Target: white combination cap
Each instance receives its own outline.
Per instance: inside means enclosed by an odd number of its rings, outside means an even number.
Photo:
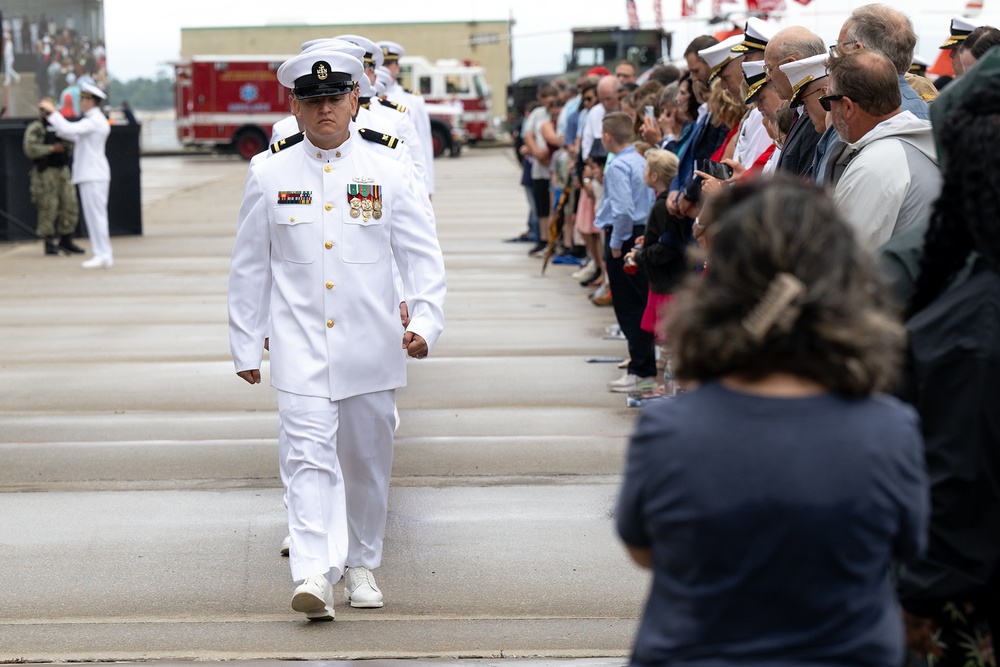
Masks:
[[[810,82],[827,76],[826,64],[829,57],[826,53],[782,64],[778,67],[787,77],[792,87],[792,94],[788,105],[794,108],[802,105],[800,98],[802,91]]]
[[[277,77],[280,83],[291,90],[298,100],[326,96],[338,96],[351,92],[363,76],[363,66],[360,60],[344,52],[316,50],[300,54],[286,61],[278,68]]]
[[[384,61],[384,56],[381,49],[376,43],[369,39],[358,35],[347,34],[335,36],[335,39],[349,42],[357,45],[365,49],[363,61],[366,66],[381,66]]]
[[[698,55],[708,64],[710,71],[708,82],[711,83],[714,79],[718,77],[724,67],[735,58],[739,58],[742,54],[732,52],[733,47],[743,42],[743,35],[735,35],[715,45],[698,51]]]
[[[751,104],[756,98],[760,90],[767,82],[767,76],[764,70],[764,61],[744,61],[741,65],[743,72],[744,78],[749,87],[748,94],[745,100],[745,104]]]
[[[106,94],[95,85],[85,81],[80,84],[81,95],[90,96],[102,100],[106,100],[107,98]]]
[[[757,17],[749,17],[745,25],[745,32],[741,43],[732,47],[732,51],[738,53],[744,53],[751,50],[764,51],[768,43],[778,31],[777,27]]]
[[[390,41],[384,40],[377,43],[377,44],[382,50],[386,62],[395,62],[405,55],[405,50],[400,44]]]
[[[982,22],[960,16],[954,16],[951,21],[949,38],[938,48],[951,50],[958,48],[976,28],[984,25]]]

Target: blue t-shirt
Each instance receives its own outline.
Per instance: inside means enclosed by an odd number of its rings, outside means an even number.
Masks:
[[[925,549],[928,495],[918,420],[913,410],[889,396],[854,400],[830,394],[798,398],[771,398],[735,392],[712,381],[691,392],[650,407],[642,415],[632,438],[616,516],[618,532],[626,544],[652,550],[653,583],[634,646],[632,665],[863,665],[896,666],[903,662],[903,629],[890,576],[891,560],[914,558]]]

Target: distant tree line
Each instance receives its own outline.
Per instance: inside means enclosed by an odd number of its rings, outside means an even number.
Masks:
[[[174,92],[173,81],[165,72],[161,71],[155,80],[146,78],[139,78],[124,82],[111,77],[109,102],[112,106],[119,107],[122,101],[128,101],[129,105],[134,109],[151,111],[172,108],[174,104]]]

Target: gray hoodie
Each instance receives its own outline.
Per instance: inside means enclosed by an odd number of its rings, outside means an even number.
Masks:
[[[844,219],[855,229],[859,242],[870,251],[874,251],[894,234],[928,218],[933,204],[939,195],[942,179],[937,163],[930,121],[917,119],[911,112],[904,111],[880,123],[855,143],[847,145],[833,164],[834,200]]]

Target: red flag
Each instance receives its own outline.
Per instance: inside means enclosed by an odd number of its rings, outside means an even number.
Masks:
[[[748,12],[770,12],[781,11],[785,9],[784,0],[748,0]],[[807,5],[810,0],[796,0]]]
[[[635,0],[626,0],[626,3],[628,15],[630,29],[635,30],[639,29],[639,21],[635,4]]]
[[[698,0],[682,0],[681,16],[695,16],[697,13],[697,6]]]
[[[663,25],[663,17],[662,13],[661,0],[654,0],[654,11],[656,23],[658,27],[662,29]]]

